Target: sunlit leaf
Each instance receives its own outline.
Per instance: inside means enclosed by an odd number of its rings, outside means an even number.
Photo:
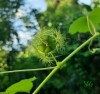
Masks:
[[[4,92],[0,92],[0,94],[9,94],[5,92]]]
[[[35,79],[36,81],[36,77],[33,77],[33,78],[21,80],[21,81],[14,84],[7,88],[6,93],[9,94],[14,94],[18,92],[23,92],[30,93],[30,91],[32,88],[33,87],[33,83],[32,83]]]
[[[83,33],[89,32],[89,29],[87,23],[87,18],[85,17],[80,17],[80,18],[73,22],[74,23],[70,26],[69,31],[70,34],[74,34],[78,32]],[[99,27],[100,21],[100,8],[97,8],[95,9],[91,12],[88,14],[88,17],[89,19],[97,30],[100,26]]]
[[[85,17],[81,17],[75,21],[74,22],[70,27],[69,32],[71,33],[69,34],[74,34],[78,32],[87,32],[89,30],[87,25],[87,21]]]

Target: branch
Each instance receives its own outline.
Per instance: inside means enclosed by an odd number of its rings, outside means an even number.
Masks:
[[[69,55],[59,64],[54,68],[51,72],[43,81],[36,89],[32,94],[37,94],[39,91],[45,84],[57,71],[58,70],[59,70],[61,66],[65,63],[73,56],[80,50],[84,47],[92,40],[99,35],[100,35],[100,33],[97,33],[95,34],[85,42],[75,50]]]
[[[6,74],[11,73],[24,72],[37,71],[50,70],[55,68],[56,66],[52,67],[50,67],[42,68],[32,69],[28,69],[18,70],[8,71],[0,72],[0,74]]]

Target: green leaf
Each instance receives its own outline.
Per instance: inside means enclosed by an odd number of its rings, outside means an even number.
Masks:
[[[9,94],[5,92],[4,92],[0,92],[0,94]]]
[[[97,30],[100,26],[100,13],[93,14],[93,13],[89,15],[89,18]]]
[[[7,88],[6,93],[9,94],[14,94],[18,92],[23,92],[30,93],[31,88],[32,90],[33,85],[32,81],[36,80],[36,77],[33,77],[33,78],[21,80],[21,81],[14,84]]]
[[[81,17],[75,21],[74,22],[71,26],[70,25],[69,32],[70,34],[74,34],[78,32],[84,32],[84,33],[89,31],[87,30],[89,30],[87,25],[87,21],[85,17]]]
[[[100,15],[100,7],[99,7],[97,8],[96,8],[91,12],[89,13],[93,14]]]
[[[89,29],[87,23],[87,18],[85,17],[80,17],[80,18],[73,22],[74,23],[70,26],[69,31],[70,34],[74,34],[78,32],[80,33],[84,33],[89,32]],[[91,12],[88,14],[88,17],[89,19],[97,30],[100,26],[99,27],[100,23],[100,8],[97,8],[95,9]],[[91,27],[90,26],[90,28],[91,28]]]

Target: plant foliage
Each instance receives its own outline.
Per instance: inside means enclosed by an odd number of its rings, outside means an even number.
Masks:
[[[21,81],[16,83],[12,85],[5,90],[7,91],[3,93],[6,94],[16,94],[17,92],[21,92],[30,93],[31,88],[32,90],[33,84],[32,82],[36,80],[36,77],[34,77],[32,78],[21,80]],[[1,91],[0,94],[3,94]]]
[[[88,26],[88,22],[91,29],[91,22],[97,30],[99,28],[100,20],[100,8],[96,8],[91,12],[86,15],[86,16],[78,18],[77,20],[73,22],[73,25],[72,23],[69,29],[69,33],[72,34],[74,34],[78,32],[81,33],[91,32],[90,31],[90,30]],[[89,18],[89,22],[87,21]],[[88,15],[88,19],[87,17]],[[92,32],[93,32],[93,31],[92,30]]]

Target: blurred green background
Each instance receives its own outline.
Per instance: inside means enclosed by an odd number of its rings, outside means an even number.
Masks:
[[[38,0],[38,2],[32,2],[36,0],[30,0],[31,3],[29,3],[29,0],[0,0],[0,72],[9,70],[24,69],[35,68],[53,66],[53,64],[46,64],[44,63],[33,55],[29,55],[25,54],[26,49],[30,46],[29,44],[32,40],[37,32],[44,28],[54,28],[60,31],[66,37],[64,51],[57,53],[60,56],[56,58],[58,59],[56,60],[60,61],[62,60],[80,45],[87,39],[90,37],[89,33],[81,34],[70,35],[68,32],[70,26],[74,21],[75,20],[81,16],[86,12],[90,11],[97,7],[100,7],[100,1],[98,0],[91,0],[91,3],[88,5],[84,3],[79,3],[79,1],[77,0],[48,0],[42,1],[44,0]],[[72,58],[68,61],[66,65],[53,76],[40,91],[39,94],[100,94],[100,52],[97,52],[93,54],[92,53],[88,51],[88,46],[86,46]],[[38,72],[26,72],[20,73],[4,74],[0,74],[0,92],[5,91],[7,87],[23,79],[28,78],[35,76],[38,78],[34,83],[34,87],[31,89],[30,93],[36,89],[36,88],[41,82],[50,72],[51,71],[40,71]],[[94,40],[92,47],[100,47],[100,38],[96,39],[98,40]],[[88,82],[88,81],[92,82],[93,86],[89,86],[85,87],[85,83],[83,82]],[[41,6],[40,8],[38,7]]]

